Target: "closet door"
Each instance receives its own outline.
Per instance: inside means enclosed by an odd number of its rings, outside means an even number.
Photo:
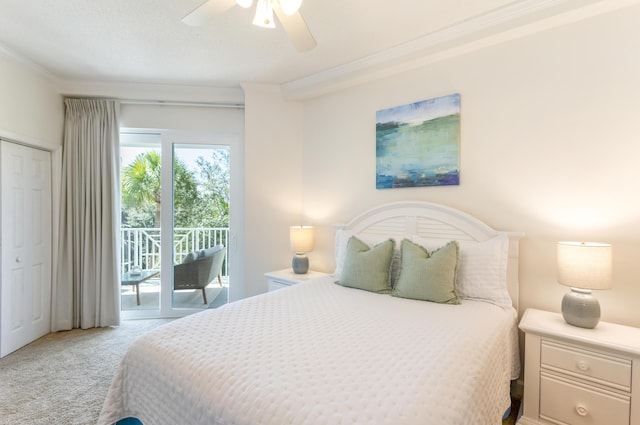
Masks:
[[[0,358],[5,355],[48,333],[50,329],[51,279],[51,156],[49,152],[2,141],[0,149],[1,170],[0,185],[2,205],[1,209],[2,257],[0,292]]]

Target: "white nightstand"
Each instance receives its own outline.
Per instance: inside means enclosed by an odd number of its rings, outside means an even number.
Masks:
[[[329,275],[325,273],[310,270],[305,274],[295,274],[291,268],[281,270],[270,272],[264,274],[268,281],[268,290],[269,292],[289,286],[308,281],[308,280],[319,277]]]
[[[525,364],[523,406],[523,415],[518,422],[519,425],[558,424],[583,425],[640,425],[640,329],[603,322],[599,323],[595,329],[584,329],[566,324],[560,314],[532,309],[528,309],[523,316],[519,326],[525,333]]]

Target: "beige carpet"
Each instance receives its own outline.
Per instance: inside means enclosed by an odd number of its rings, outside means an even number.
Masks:
[[[75,330],[50,334],[0,359],[0,424],[27,424],[31,425],[70,424],[95,424],[117,366],[126,349],[134,339],[170,319],[124,321],[118,328],[105,328],[85,330]]]

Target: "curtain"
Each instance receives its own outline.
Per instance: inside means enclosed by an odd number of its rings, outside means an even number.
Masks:
[[[52,301],[52,331],[120,325],[119,253],[118,243],[120,226],[119,187],[119,103],[113,100],[91,99],[66,99],[61,182],[57,272],[55,277]]]

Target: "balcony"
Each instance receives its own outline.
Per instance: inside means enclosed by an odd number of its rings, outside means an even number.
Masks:
[[[201,290],[185,290],[173,291],[173,307],[178,308],[196,308],[200,309],[219,306],[225,303],[228,296],[228,263],[229,253],[228,249],[229,233],[229,228],[175,228],[173,242],[174,262],[171,266],[181,263],[190,252],[198,251],[217,245],[224,245],[227,251],[221,274],[222,286],[215,278],[206,289],[208,303],[204,304]],[[162,267],[161,256],[161,233],[159,228],[121,228],[121,274],[128,272],[134,267],[138,267],[143,270],[160,271]],[[160,279],[159,274],[144,281],[138,285],[138,294],[134,285],[122,285],[121,292],[122,310],[151,310],[159,308]]]

